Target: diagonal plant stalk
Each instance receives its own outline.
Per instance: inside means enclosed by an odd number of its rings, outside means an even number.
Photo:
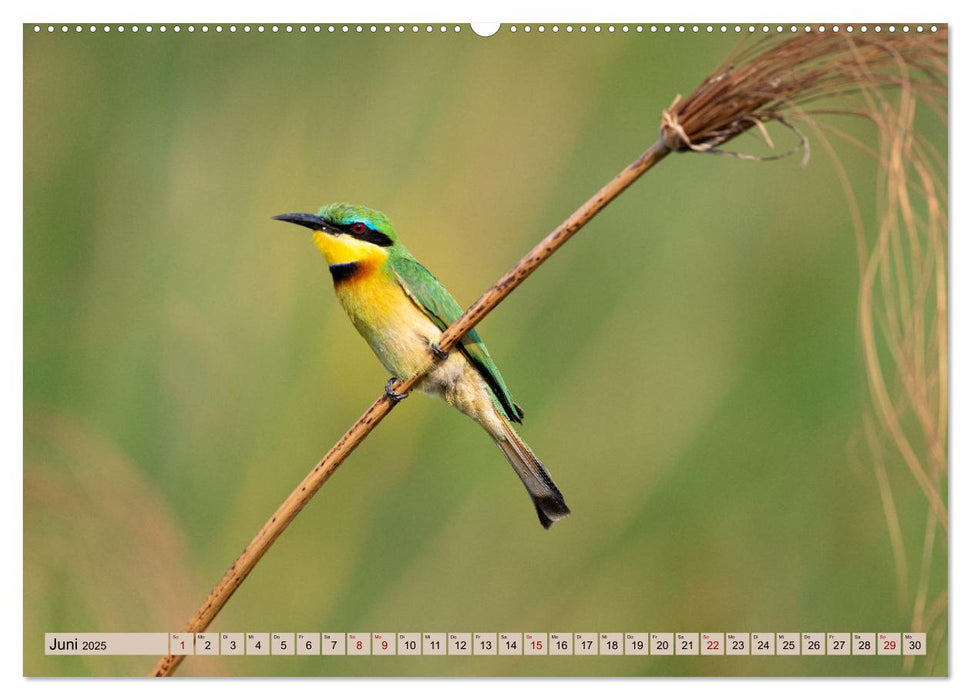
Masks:
[[[946,29],[937,36],[913,35],[852,37],[814,31],[782,40],[770,39],[750,46],[717,68],[686,100],[678,96],[663,114],[660,139],[603,187],[541,241],[442,334],[438,346],[446,353],[519,285],[612,200],[671,152],[726,153],[749,159],[759,158],[724,151],[719,147],[753,128],[767,136],[763,124],[774,121],[796,132],[808,156],[808,140],[793,126],[793,119],[806,120],[809,114],[802,106],[818,99],[840,97],[866,90],[900,87],[902,66],[909,66],[918,74],[909,79],[908,86],[930,93],[941,92],[940,75],[946,75]],[[286,499],[237,558],[184,628],[184,632],[204,632],[269,548],[338,467],[396,404],[383,393],[337,442]],[[408,393],[440,360],[430,351],[425,369],[391,387],[397,393]],[[151,675],[171,676],[185,657],[167,654],[158,661]],[[931,487],[927,497],[938,517],[947,521],[934,484],[920,483]]]
[[[185,632],[200,632],[204,631],[274,542],[345,459],[397,404],[383,393],[347,431],[284,501],[237,558],[184,628]],[[660,139],[603,187],[541,241],[464,312],[459,319],[445,330],[438,342],[439,349],[446,353],[545,261],[599,212],[637,179],[669,153],[670,149]],[[429,350],[426,368],[391,386],[396,393],[407,393],[442,360]],[[185,656],[169,654],[161,658],[151,673],[155,676],[171,676]]]

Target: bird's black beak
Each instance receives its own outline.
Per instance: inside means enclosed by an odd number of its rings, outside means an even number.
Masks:
[[[273,219],[287,222],[295,224],[317,231],[322,231],[334,234],[342,232],[323,218],[315,214],[299,213],[288,213],[274,216]]]

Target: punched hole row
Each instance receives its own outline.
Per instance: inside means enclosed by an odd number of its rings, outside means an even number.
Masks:
[[[458,33],[464,30],[458,25],[400,25],[393,25],[152,25],[32,25],[33,33],[84,33],[112,33],[154,33],[267,33],[302,34],[373,33],[397,34],[416,33]],[[498,29],[512,34],[521,33],[592,33],[713,34],[740,33],[756,34],[812,32],[879,33],[938,32],[938,25],[700,25],[558,25],[513,25]],[[497,32],[484,33],[473,28],[473,32],[482,36],[488,36]]]

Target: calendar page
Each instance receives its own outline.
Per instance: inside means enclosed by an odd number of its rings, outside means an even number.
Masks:
[[[269,676],[356,677],[948,676],[948,28],[946,24],[356,23],[115,23],[24,24],[23,350],[24,676]]]

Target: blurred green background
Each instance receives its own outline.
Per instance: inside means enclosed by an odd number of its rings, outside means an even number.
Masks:
[[[46,658],[41,645],[46,631],[167,631],[179,629],[276,506],[380,392],[387,376],[334,300],[329,274],[308,236],[269,217],[344,199],[386,211],[411,251],[468,305],[552,227],[655,140],[659,115],[677,93],[687,94],[739,41],[730,35],[502,32],[488,39],[462,32],[233,33],[223,32],[37,34],[25,26],[24,157],[25,675],[143,674],[154,658]],[[213,624],[213,631],[750,631],[909,631],[912,605],[897,590],[886,521],[860,434],[868,394],[857,330],[858,267],[849,211],[833,166],[819,149],[805,170],[796,158],[764,163],[692,155],[670,157],[611,205],[479,327],[526,417],[521,433],[547,464],[574,513],[545,532],[512,470],[481,429],[437,400],[416,397],[399,407],[353,454],[261,562]],[[186,660],[181,675],[894,675],[905,672],[901,658],[730,657],[470,658],[227,658]],[[907,546],[920,546],[927,505],[903,471],[891,473]],[[850,148],[840,150],[868,222],[873,217],[874,163]],[[912,673],[946,674],[946,646],[932,659],[919,659]],[[937,552],[931,582],[946,586],[946,560]]]

